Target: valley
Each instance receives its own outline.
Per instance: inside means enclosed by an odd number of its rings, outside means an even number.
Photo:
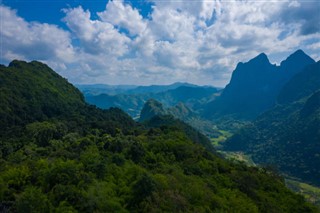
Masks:
[[[154,116],[161,116],[170,115],[187,123],[207,136],[218,153],[228,159],[244,162],[249,166],[268,165],[277,168],[282,175],[299,179],[298,184],[290,179],[287,180],[289,186],[297,192],[301,193],[314,203],[318,202],[309,199],[310,191],[305,189],[306,183],[319,187],[320,158],[316,157],[320,154],[319,146],[320,138],[319,132],[320,126],[320,101],[319,97],[320,85],[320,62],[316,62],[299,49],[291,55],[278,66],[271,65],[266,55],[261,54],[248,62],[238,64],[229,83],[225,89],[217,89],[213,87],[192,85],[177,83],[171,85],[143,87],[147,90],[139,89],[139,93],[122,91],[118,94],[113,94],[114,97],[126,96],[127,103],[133,102],[138,103],[137,98],[141,101],[135,107],[134,118],[141,121],[149,120]],[[120,107],[132,116],[132,108],[128,108],[120,103],[109,101],[108,104]],[[259,70],[259,74],[264,76],[257,76],[257,68],[262,66],[265,70]],[[90,103],[96,104],[88,95],[86,100]],[[162,88],[161,92],[153,89],[153,87]]]
[[[23,0],[0,0],[0,213],[219,213],[320,213],[320,0],[255,1],[249,0],[146,0],[105,0],[93,1],[71,0]]]
[[[15,60],[7,66],[0,66],[1,92],[0,116],[1,120],[0,141],[1,164],[0,183],[0,210],[7,212],[61,212],[87,212],[98,211],[134,212],[140,209],[147,213],[156,209],[163,211],[190,211],[203,212],[210,211],[270,212],[317,212],[319,178],[319,126],[320,122],[319,61],[308,65],[283,83],[284,87],[278,90],[279,96],[273,95],[274,99],[263,107],[270,107],[256,116],[256,110],[248,117],[248,111],[237,108],[219,111],[237,105],[229,103],[230,90],[218,89],[214,87],[176,84],[164,86],[152,86],[151,93],[139,94],[146,88],[127,86],[100,86],[90,86],[90,95],[83,94],[44,63],[19,61]],[[105,94],[93,95],[94,91],[106,91],[105,88],[113,91],[127,94],[108,95],[117,98],[104,100]],[[242,103],[252,104],[257,94],[253,92],[251,98],[241,99]],[[250,63],[258,63],[256,59],[240,65],[251,67]],[[208,116],[208,108],[216,103],[213,111]],[[89,100],[96,100],[97,106],[88,105]],[[239,84],[238,80],[231,80],[229,88],[234,84]],[[259,96],[269,95],[263,90]],[[126,97],[121,102],[118,96]],[[295,90],[297,84],[301,89]],[[294,55],[301,55],[300,51]],[[133,108],[135,113],[131,114]]]

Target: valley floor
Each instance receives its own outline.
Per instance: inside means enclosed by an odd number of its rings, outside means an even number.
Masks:
[[[311,203],[316,205],[316,206],[320,207],[320,187],[317,187],[303,182],[287,175],[283,174],[285,178],[285,182],[287,187],[293,191],[305,197],[306,200]],[[223,143],[227,138],[233,136],[231,135],[233,134],[228,131],[223,130],[219,130],[219,131],[222,135],[216,138],[211,138],[211,141],[214,146],[223,157],[230,160],[242,162],[249,166],[259,166],[252,160],[251,156],[247,155],[243,152],[239,152],[223,151],[221,149],[223,145]]]

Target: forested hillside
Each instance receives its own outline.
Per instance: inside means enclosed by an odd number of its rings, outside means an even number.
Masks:
[[[0,142],[0,212],[7,212],[165,212],[317,212],[317,209],[304,201],[302,197],[295,194],[285,187],[283,179],[275,174],[261,168],[249,167],[242,164],[225,161],[196,142],[188,130],[169,122],[170,126],[165,122],[166,118],[142,125],[136,123],[127,115],[118,109],[101,110],[84,103],[82,95],[75,88],[45,65],[38,62],[25,63],[27,62],[14,61],[9,67],[1,66],[0,73],[0,88],[2,101],[0,107],[2,117],[7,116],[5,122],[1,122],[1,129]]]
[[[278,98],[278,105],[260,116],[249,126],[242,129],[229,140],[225,144],[225,149],[236,151],[244,151],[252,156],[254,161],[261,164],[270,164],[276,166],[283,172],[292,176],[300,178],[302,180],[315,185],[320,186],[320,157],[319,159],[320,148],[320,61],[307,67],[301,72],[297,74],[284,86]]]

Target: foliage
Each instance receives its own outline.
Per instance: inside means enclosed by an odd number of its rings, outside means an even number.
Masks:
[[[320,150],[320,89],[320,84],[314,83],[319,80],[320,73],[319,62],[309,66],[304,71],[299,73],[294,77],[285,85],[279,98],[279,102],[284,104],[275,106],[274,108],[264,113],[260,116],[252,123],[243,128],[224,143],[224,149],[234,151],[242,151],[252,156],[253,160],[258,163],[276,166],[281,171],[290,176],[296,177],[305,182],[315,185],[320,186],[320,160],[319,156]]]
[[[285,187],[283,180],[265,170],[227,161],[207,150],[199,142],[203,139],[192,128],[173,119],[158,118],[153,122],[154,126],[143,126],[136,124],[119,109],[100,110],[82,103],[82,107],[77,106],[67,113],[56,113],[40,118],[31,117],[16,124],[8,123],[5,127],[8,131],[0,136],[1,145],[0,190],[0,211],[15,212],[165,212],[316,212],[315,207],[305,202],[301,196],[295,194]],[[41,82],[49,79],[30,78],[30,84],[36,87]],[[45,93],[49,101],[54,93],[39,89],[39,93]],[[35,95],[32,99],[41,100],[40,106],[45,104],[46,99],[42,100]],[[15,97],[22,99],[29,95],[27,90],[24,95]],[[16,61],[29,68],[34,65]],[[11,111],[17,112],[13,105],[9,105]],[[19,70],[22,74],[24,70],[22,66]],[[16,82],[18,88],[23,86]],[[65,95],[72,96],[71,93]]]

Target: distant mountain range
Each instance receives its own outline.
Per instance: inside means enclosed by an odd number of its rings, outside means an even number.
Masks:
[[[190,84],[184,83],[177,83],[169,85],[162,85],[142,86],[125,90],[123,89],[116,94],[114,94],[115,90],[113,88],[110,93],[106,93],[95,95],[98,91],[102,91],[100,86],[96,88],[92,84],[92,87],[89,91],[88,87],[78,86],[80,90],[84,93],[86,101],[91,104],[95,105],[103,109],[107,109],[111,107],[119,107],[125,111],[134,118],[138,120],[141,111],[145,102],[150,99],[155,99],[159,101],[168,107],[174,106],[180,102],[183,102],[187,106],[191,108],[197,108],[204,103],[208,102],[210,100],[214,99],[215,95],[218,91],[216,88],[208,86],[198,86]]]
[[[103,94],[113,95],[124,94],[139,94],[152,93],[156,93],[163,92],[168,90],[175,89],[181,86],[196,87],[198,87],[197,86],[193,84],[180,82],[177,82],[172,84],[166,85],[152,85],[148,86],[126,85],[118,85],[96,84],[79,84],[75,86],[80,89],[84,94],[96,95]]]
[[[150,99],[154,99],[162,103],[167,107],[171,107],[181,102],[207,120],[217,120],[225,117],[234,119],[251,120],[255,118],[263,112],[271,108],[276,104],[278,95],[286,83],[306,66],[316,62],[301,50],[297,50],[286,59],[278,66],[270,63],[266,54],[262,53],[256,57],[245,63],[240,62],[237,66],[233,73],[229,83],[223,90],[208,86],[199,86],[192,84],[179,82],[169,85],[134,86],[130,85],[120,85],[116,86],[106,85],[76,85],[84,93],[86,101],[99,107],[105,109],[112,107],[118,107],[124,110],[134,118],[138,119],[143,106],[146,101]]]

